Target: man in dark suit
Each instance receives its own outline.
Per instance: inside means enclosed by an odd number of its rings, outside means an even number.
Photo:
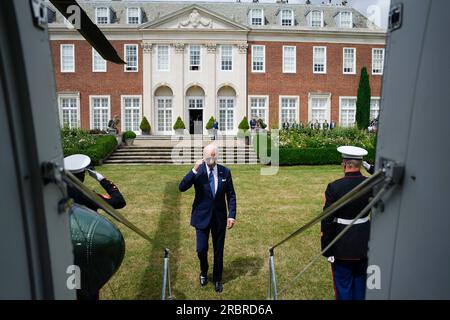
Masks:
[[[222,281],[223,261],[223,254],[226,229],[230,229],[234,226],[236,217],[236,196],[233,185],[231,171],[227,168],[221,165],[217,164],[218,150],[216,145],[211,144],[205,147],[203,152],[204,158],[198,161],[195,165],[193,169],[188,172],[179,185],[179,190],[182,192],[188,190],[193,184],[195,189],[195,196],[192,208],[191,225],[196,228],[197,255],[200,261],[200,268],[201,272],[199,277],[200,285],[204,287],[207,283],[208,263],[208,244],[210,231],[212,235],[214,254],[213,279],[215,286],[215,290],[219,293],[223,291]],[[228,207],[228,219],[227,216],[227,205]]]

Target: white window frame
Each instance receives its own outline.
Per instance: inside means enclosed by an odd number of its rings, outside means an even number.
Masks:
[[[61,44],[60,47],[60,69],[61,73],[74,73],[75,71],[75,60],[76,62],[75,53],[75,45],[73,44]],[[63,47],[71,47],[72,49],[72,53],[73,67],[74,68],[65,70],[63,67],[64,67],[63,60]]]
[[[327,72],[327,47],[325,46],[313,46],[313,73],[316,74],[326,74]],[[315,68],[315,50],[320,48],[323,48],[324,50],[324,70],[322,71],[316,71]]]
[[[279,128],[282,128],[282,100],[285,99],[294,99],[296,100],[295,104],[296,120],[295,118],[296,123],[300,123],[300,97],[295,95],[280,95],[279,98],[279,106],[278,110],[279,112]]]
[[[281,9],[279,13],[279,25],[284,27],[289,26],[294,26],[295,24],[294,15],[294,11],[291,9]],[[283,19],[283,12],[290,12],[290,24],[286,25],[283,25],[283,20],[289,20],[287,19]]]
[[[101,57],[101,55],[94,49],[96,48],[92,48],[92,72],[96,72],[94,73],[101,72],[107,72],[107,61]],[[96,69],[95,63],[95,59],[96,53],[104,62],[104,68],[102,69]]]
[[[77,117],[77,124],[74,128],[80,128],[81,126],[81,120],[80,115],[81,117],[80,106],[80,97],[79,93],[77,94],[70,94],[66,93],[68,94],[58,94],[58,108],[59,112],[60,124],[61,128],[64,126],[63,117],[62,99],[66,98],[67,99],[71,99],[75,98],[76,99]],[[71,128],[73,128],[72,125]]]
[[[156,67],[157,71],[162,72],[166,72],[170,71],[170,62],[171,58],[170,49],[170,45],[161,44],[156,46]],[[167,69],[161,69],[160,66],[159,62],[159,58],[160,48],[162,47],[167,47]]]
[[[188,50],[188,61],[189,71],[197,72],[202,70],[202,46],[199,44],[190,44]],[[199,49],[199,61],[198,65],[194,65],[190,63],[193,61],[191,59],[191,51],[193,47],[198,47]],[[190,69],[194,66],[198,66],[198,70],[194,70]]]
[[[143,117],[142,111],[142,95],[121,95],[121,120],[122,118],[121,125],[121,131],[124,132],[126,131],[125,124],[126,126],[125,117],[125,99],[129,98],[134,99],[139,99],[139,120],[138,127],[139,127]],[[137,133],[135,134],[140,134],[140,130],[138,130],[133,132]]]
[[[312,123],[310,122],[313,121],[312,116],[312,100],[315,98],[323,98],[327,99],[327,106],[325,119],[330,125],[331,121],[331,94],[326,94],[310,93],[308,97],[308,123]]]
[[[283,46],[282,49],[282,65],[283,73],[296,73],[296,46]],[[294,49],[293,54],[294,55],[293,58],[294,58],[293,65],[294,66],[293,70],[288,70],[286,69],[285,58],[286,58],[285,53],[285,49],[287,48],[292,48]]]
[[[99,25],[103,25],[110,24],[111,18],[111,11],[109,7],[101,6],[95,8],[95,24]],[[106,9],[107,15],[107,22],[105,23],[98,23],[98,19],[100,16],[98,14],[100,9]]]
[[[372,48],[372,75],[383,75],[384,71],[385,53],[385,49],[383,48]],[[375,51],[379,50],[383,51],[382,52],[381,70],[380,72],[374,72],[375,52]]]
[[[343,11],[339,13],[339,27],[342,28],[353,28],[353,15],[351,11]],[[350,14],[350,25],[348,26],[344,26],[342,22],[342,15],[345,14]]]
[[[234,96],[218,96],[217,99],[217,105],[218,117],[219,129],[221,132],[230,133],[234,132],[236,125],[236,97]],[[233,119],[232,128],[228,130],[227,126],[228,122],[228,112],[226,112],[225,125],[225,130],[221,130],[220,127],[221,124],[220,119],[220,110],[223,110],[220,106],[220,100],[225,100],[225,102],[226,106],[225,106],[224,110],[228,111],[229,109],[227,103],[228,105],[228,100],[232,100],[233,107],[232,108]]]
[[[107,123],[111,118],[111,96],[109,95],[90,95],[89,98],[89,116],[90,128],[91,130],[95,129],[99,129],[93,127],[93,107],[94,109],[93,100],[96,98],[107,98],[108,100],[108,117]],[[100,130],[105,130],[108,128],[100,128]]]
[[[139,7],[128,7],[126,11],[126,20],[127,24],[133,25],[137,25],[141,24],[142,15],[141,8]],[[129,19],[131,16],[130,15],[130,9],[132,10],[136,9],[138,10],[138,14],[137,19],[138,17],[138,23],[130,23]],[[131,18],[135,18],[135,16],[134,16]]]
[[[380,114],[381,110],[381,97],[377,96],[372,96],[370,100],[372,105],[372,100],[378,100],[378,115]],[[370,120],[372,120],[371,118],[372,110],[373,112],[372,106],[371,104],[370,109]]]
[[[265,45],[252,45],[251,60],[252,68],[252,72],[255,73],[265,73],[266,62]],[[261,47],[263,48],[262,53],[263,51],[263,66],[262,70],[255,70],[254,67],[254,59],[255,47]]]
[[[339,99],[339,126],[348,128],[349,127],[353,127],[350,125],[343,126],[342,115],[342,101],[345,99],[349,100],[350,99],[354,100],[355,102],[355,106],[354,110],[355,114],[355,122],[352,126],[356,125],[356,105],[357,97],[355,96],[340,96]]]
[[[265,21],[264,10],[261,8],[255,8],[249,10],[249,24],[252,26],[263,26],[265,25]],[[254,24],[253,21],[254,16],[254,12],[255,12],[257,11],[261,12],[261,13],[260,17],[256,17],[255,15],[255,19],[260,18],[261,20],[261,24]]]
[[[264,99],[265,101],[265,108],[264,106],[265,114],[265,119],[263,119],[264,123],[268,126],[269,126],[269,95],[249,95],[248,98],[248,103],[249,111],[248,109],[249,119],[253,118],[252,117],[252,113],[251,112],[252,108],[252,104],[251,103],[252,99]]]
[[[125,62],[127,62],[124,66],[124,72],[139,72],[139,48],[138,44],[124,44],[124,56]],[[127,46],[132,46],[136,47],[136,70],[127,70],[128,61],[127,56]]]
[[[324,27],[323,11],[319,10],[313,10],[308,14],[309,16],[309,27],[317,28],[318,27]],[[320,26],[313,26],[313,13],[316,12],[320,12]]]
[[[356,48],[344,47],[343,50],[343,65],[342,70],[343,74],[356,74],[356,64],[357,50]],[[345,50],[353,50],[353,60],[352,71],[350,72],[346,72],[345,69],[346,65],[345,64]]]
[[[174,104],[173,106],[174,101],[174,97],[172,96],[156,96],[154,97],[155,111],[155,116],[154,114],[155,120],[155,130],[157,134],[167,135],[168,134],[172,134],[174,130],[173,131],[174,119]],[[171,117],[170,121],[169,130],[165,131],[160,131],[159,129],[159,125],[158,120],[159,122],[158,113],[159,109],[158,108],[158,101],[159,99],[168,100],[170,100],[171,108]],[[163,109],[166,110],[167,108]]]
[[[234,58],[233,60],[234,50],[233,45],[224,44],[226,45],[220,45],[220,58],[219,56],[220,71],[228,72],[232,72],[234,67]],[[231,69],[227,70],[223,69],[223,57],[224,59],[223,52],[223,48],[225,47],[230,47],[231,49]]]

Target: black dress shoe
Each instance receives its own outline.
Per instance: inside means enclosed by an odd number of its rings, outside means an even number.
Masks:
[[[199,277],[199,281],[201,286],[205,286],[206,285],[208,281],[207,277],[202,275],[202,273],[200,273]]]
[[[217,293],[221,293],[223,290],[223,286],[221,282],[215,282],[215,290]]]

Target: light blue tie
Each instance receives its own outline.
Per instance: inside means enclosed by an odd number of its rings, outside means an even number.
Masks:
[[[209,182],[211,189],[211,191],[214,198],[215,196],[215,183],[213,170],[211,170],[209,174]]]

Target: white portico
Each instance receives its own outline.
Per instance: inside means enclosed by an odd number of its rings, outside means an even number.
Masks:
[[[188,132],[193,133],[193,121],[202,121],[203,134],[206,134],[205,124],[213,116],[219,123],[219,134],[236,134],[239,122],[246,116],[247,104],[247,34],[249,29],[245,26],[194,5],[178,11],[157,21],[145,24],[141,28],[143,36],[142,46],[143,52],[143,115],[147,117],[152,126],[152,134],[163,135],[170,135],[174,133],[172,129],[177,117],[181,117]]]

